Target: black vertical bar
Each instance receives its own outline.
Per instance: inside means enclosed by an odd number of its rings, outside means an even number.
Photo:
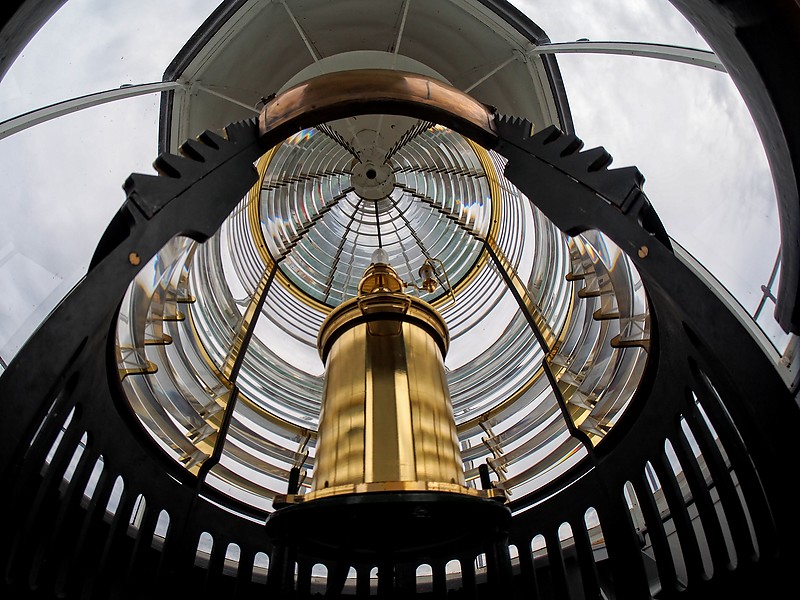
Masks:
[[[93,566],[94,577],[87,580],[87,597],[95,594],[99,597],[110,597],[109,589],[113,584],[114,579],[124,574],[118,572],[120,563],[129,547],[127,543],[127,534],[130,517],[136,502],[137,495],[123,480],[123,488],[117,508],[112,519],[102,552]]]
[[[493,486],[490,477],[488,464],[484,463],[480,463],[478,469],[480,478],[481,486],[483,490],[489,490],[493,488]]]
[[[687,572],[689,586],[701,582],[704,578],[704,571],[701,553],[696,535],[677,479],[665,453],[662,453],[653,465],[662,487],[680,542],[680,546]]]
[[[97,530],[103,526],[103,512],[106,507],[114,486],[114,481],[107,465],[99,475],[92,498],[86,510],[77,536],[72,546],[72,553],[63,562],[58,575],[56,587],[57,592],[66,590],[71,580],[75,581],[80,579],[79,573],[85,571],[87,549],[91,544],[87,543],[87,538],[91,537]]]
[[[705,533],[715,572],[723,572],[730,564],[727,547],[719,520],[703,474],[697,461],[683,433],[680,429],[673,440],[673,447],[687,481],[699,515]]]
[[[394,596],[395,586],[395,575],[394,566],[391,561],[386,560],[378,564],[378,597],[385,598],[391,598]]]
[[[698,413],[696,407],[691,406],[685,415],[687,423],[693,436],[697,442],[715,485],[728,523],[728,527],[733,541],[738,560],[755,560],[756,552],[750,532],[745,513],[734,484],[729,470],[712,435],[703,419]]]
[[[662,589],[668,594],[678,591],[678,581],[674,562],[658,507],[643,470],[639,477],[632,480],[632,484],[643,515],[653,550],[658,574]]]
[[[213,543],[205,576],[206,590],[213,590],[222,577],[226,554],[228,545],[225,541],[215,538]]]
[[[463,597],[470,600],[474,600],[477,599],[477,590],[475,566],[475,556],[466,556],[460,558],[462,577],[462,589]]]
[[[596,508],[605,537],[611,571],[615,582],[616,600],[639,600],[650,598],[649,584],[644,567],[639,539],[632,521],[629,509],[621,491],[617,498],[610,498],[605,502],[597,504]]]
[[[434,598],[444,598],[447,592],[446,575],[446,563],[441,561],[434,561],[431,563],[432,573],[432,590]]]
[[[285,542],[281,542],[275,544],[270,555],[270,559],[267,580],[267,587],[268,597],[273,598],[289,598],[293,596],[294,592],[294,563],[291,559],[291,550]]]
[[[553,587],[553,592],[555,600],[570,600],[569,587],[567,581],[567,573],[558,533],[558,530],[551,530],[544,534],[549,561],[549,565]]]
[[[287,487],[287,494],[292,495],[297,494],[299,490],[300,468],[295,466],[290,469],[288,482]]]
[[[19,505],[12,514],[20,515],[19,524],[12,523],[12,527],[16,527],[16,534],[11,544],[11,560],[9,564],[8,572],[29,571],[37,547],[41,542],[42,530],[53,526],[48,518],[50,511],[42,508],[59,501],[58,488],[84,432],[82,428],[76,424],[73,416],[73,420],[64,432],[57,449],[43,476],[39,476],[39,470],[43,465],[38,463],[30,464],[31,483],[39,479],[38,490],[32,486],[28,494],[12,497],[12,501],[28,498],[28,506]]]
[[[416,565],[408,563],[400,563],[395,566],[395,572],[396,594],[401,597],[407,597],[415,595],[416,591]]]
[[[492,540],[487,549],[487,578],[491,592],[499,597],[510,597],[512,590],[512,580],[513,576],[508,545],[508,538],[505,536],[499,539]]]
[[[368,565],[360,565],[356,567],[357,578],[356,581],[356,596],[359,597],[370,596],[371,584],[370,577],[371,567]]]
[[[580,520],[572,525],[574,539],[577,557],[581,575],[585,600],[600,600],[601,593],[595,561],[590,539],[584,519],[578,519]]]
[[[297,581],[296,588],[298,598],[305,598],[311,596],[311,581],[313,573],[313,565],[311,561],[305,558],[302,558],[297,561]]]
[[[48,578],[55,575],[52,567],[63,559],[63,547],[71,547],[70,533],[74,535],[77,523],[69,519],[74,516],[76,511],[80,511],[80,503],[86,486],[98,457],[91,445],[91,437],[89,437],[68,486],[60,500],[58,511],[46,542],[40,546],[33,564],[31,575],[31,583],[37,588],[42,586],[42,578]]]
[[[144,592],[144,579],[143,574],[139,572],[145,555],[150,550],[153,533],[157,524],[158,518],[158,511],[153,507],[148,506],[145,500],[144,514],[137,532],[136,539],[124,578],[120,578],[123,593],[130,592],[129,597],[139,597],[139,593]]]
[[[247,592],[251,586],[255,554],[253,550],[247,546],[240,546],[240,551],[233,597],[234,600],[241,598],[246,598],[251,595]]]
[[[534,600],[539,598],[540,596],[538,591],[533,554],[531,548],[531,540],[514,540],[517,547],[520,567],[520,572],[521,594],[516,595]]]
[[[764,495],[759,476],[752,461],[752,458],[744,444],[729,415],[720,403],[721,399],[708,387],[708,382],[696,375],[697,384],[696,392],[727,454],[737,478],[743,495],[746,500],[750,517],[758,540],[759,554],[772,555],[777,545],[772,513]]]

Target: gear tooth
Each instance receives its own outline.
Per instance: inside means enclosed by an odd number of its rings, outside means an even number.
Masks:
[[[253,118],[229,124],[225,128],[225,134],[229,142],[238,143],[254,136],[258,137],[258,123],[257,118]]]
[[[136,190],[142,190],[150,188],[153,185],[158,185],[159,181],[159,177],[155,175],[136,173],[132,173],[125,181],[123,185],[123,189],[128,196]]]
[[[533,135],[524,145],[518,143],[526,136],[520,130],[523,121],[503,116],[498,121],[498,132],[502,142],[507,142],[516,147],[507,155],[501,148],[500,153],[512,160],[512,156],[525,152],[558,169],[572,178],[594,190],[596,194],[617,207],[624,213],[641,220],[643,215],[649,215],[653,210],[643,191],[645,179],[639,169],[633,166],[610,170],[608,168],[612,161],[612,156],[601,146],[582,151],[583,141],[573,134],[565,134],[553,124]],[[669,239],[660,221],[656,216],[648,219],[648,225],[641,225],[669,247]]]
[[[206,154],[209,148],[205,145],[200,143],[196,140],[188,140],[179,146],[179,152],[186,158],[200,162],[205,162],[207,158]]]
[[[563,135],[560,141],[562,148],[560,155],[564,157],[578,153],[583,147],[583,141],[573,134]]]
[[[525,139],[529,139],[533,134],[534,128],[533,124],[530,120],[526,119],[520,119],[520,123],[519,125],[523,130]]]
[[[182,179],[146,174],[134,173],[129,176],[123,186],[129,200],[133,202],[145,216],[149,219],[164,206],[162,198],[166,195],[179,193],[183,186]]]
[[[518,136],[518,139],[526,140],[532,137],[533,125],[529,120],[517,117],[497,114],[496,118],[496,124],[499,130],[504,130],[508,134],[512,134],[512,138]]]
[[[635,166],[627,166],[608,170],[608,172],[621,180],[626,178],[629,182],[630,187],[642,190],[645,182],[645,178],[641,171]]]
[[[588,168],[588,172],[595,172],[608,167],[612,163],[613,159],[611,155],[602,147],[595,147],[584,152],[583,155],[584,159],[589,163]]]
[[[197,136],[197,140],[207,146],[216,150],[220,149],[226,142],[224,138],[213,132],[209,130],[206,130]]]
[[[153,166],[160,175],[173,178],[179,178],[187,175],[197,170],[197,162],[187,158],[166,153],[162,154],[154,161]]]
[[[538,139],[540,139],[542,144],[549,144],[554,142],[562,137],[563,135],[562,131],[555,125],[550,125],[535,136]]]

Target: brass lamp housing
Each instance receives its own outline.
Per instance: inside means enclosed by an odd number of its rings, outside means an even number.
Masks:
[[[326,366],[324,398],[317,443],[317,456],[312,489],[307,498],[370,490],[435,489],[441,491],[466,491],[455,421],[442,363],[450,340],[445,321],[429,303],[400,292],[402,283],[389,265],[374,264],[368,268],[359,286],[361,295],[343,304],[331,313],[322,325],[317,339],[320,355]]]
[[[324,323],[319,334],[319,347],[327,368],[322,414],[318,433],[317,456],[311,494],[349,492],[353,486],[394,482],[421,483],[444,483],[463,487],[465,483],[455,424],[443,368],[443,358],[449,339],[445,323],[432,306],[423,301],[404,294],[379,292],[353,299],[337,308]]]
[[[325,384],[317,443],[316,461],[311,491],[303,496],[292,495],[275,499],[279,504],[303,502],[325,497],[372,492],[430,491],[456,493],[486,498],[501,495],[499,490],[478,490],[466,486],[456,427],[443,364],[450,341],[446,322],[431,304],[402,292],[404,284],[390,264],[375,263],[369,266],[359,284],[359,295],[335,308],[323,323],[318,334],[318,350],[326,367]]]

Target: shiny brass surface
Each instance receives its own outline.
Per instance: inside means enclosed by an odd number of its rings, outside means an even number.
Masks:
[[[359,289],[381,290],[362,294],[334,310],[322,325],[318,337],[318,347],[326,367],[325,389],[318,437],[315,471],[310,498],[339,494],[408,489],[427,489],[473,493],[466,486],[455,424],[443,366],[443,358],[448,346],[448,333],[444,321],[432,306],[422,300],[400,293],[389,293],[373,283],[377,270],[384,277],[389,274],[384,265],[370,265]]]
[[[358,293],[361,295],[365,294],[384,293],[398,293],[402,292],[405,286],[396,271],[390,265],[378,263],[379,264],[371,264],[366,270],[358,286]]]
[[[324,74],[286,90],[264,106],[259,117],[260,135],[285,130],[290,134],[301,128],[336,119],[370,113],[377,114],[396,114],[421,118],[453,128],[484,146],[491,147],[498,141],[492,109],[452,86],[415,73],[378,69],[364,69]]]

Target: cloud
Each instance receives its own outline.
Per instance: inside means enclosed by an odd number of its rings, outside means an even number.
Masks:
[[[0,120],[67,99],[127,84],[160,81],[165,69],[186,41],[218,4],[218,0],[175,1],[167,3],[157,0],[69,0],[43,27],[13,65],[0,85]]]
[[[707,49],[707,44],[683,17],[667,0],[569,0],[510,0],[513,4],[544,30],[552,42],[567,42],[582,38],[598,41],[640,41],[670,44]]]

